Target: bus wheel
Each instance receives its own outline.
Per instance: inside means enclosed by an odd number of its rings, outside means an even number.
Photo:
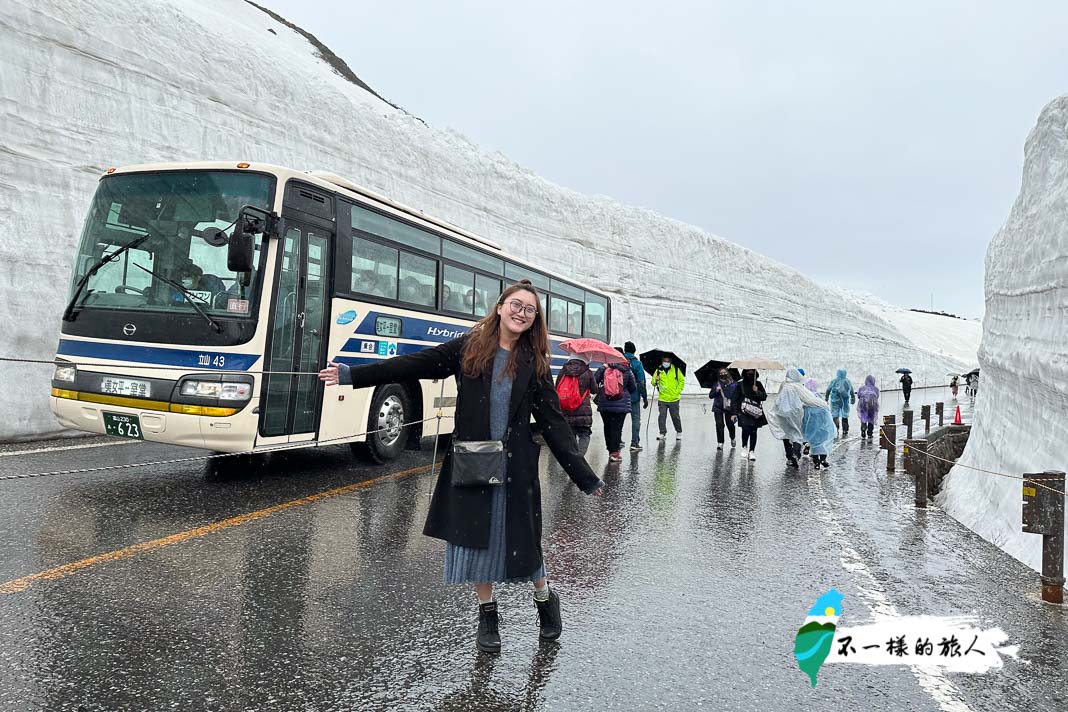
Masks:
[[[396,383],[377,388],[373,398],[368,420],[368,436],[360,451],[373,462],[380,464],[396,459],[405,447],[408,434],[404,425],[413,413],[408,396],[404,389]]]

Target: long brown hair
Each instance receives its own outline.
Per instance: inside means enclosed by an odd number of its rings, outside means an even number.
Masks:
[[[529,280],[522,280],[503,291],[492,310],[470,330],[461,361],[464,375],[470,378],[478,378],[490,367],[497,351],[501,326],[498,308],[519,290],[525,290],[535,297],[536,312],[533,322],[520,336],[507,361],[506,372],[511,377],[515,376],[520,358],[532,358],[535,372],[539,379],[550,375],[548,331],[538,291]]]

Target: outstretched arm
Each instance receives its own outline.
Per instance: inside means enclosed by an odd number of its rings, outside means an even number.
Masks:
[[[465,338],[461,337],[432,348],[423,350],[413,354],[386,359],[377,363],[353,367],[332,362],[319,373],[319,378],[328,385],[340,384],[344,385],[351,384],[354,389],[407,380],[448,378],[460,371],[460,360]]]

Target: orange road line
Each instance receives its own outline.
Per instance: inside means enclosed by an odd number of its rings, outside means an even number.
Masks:
[[[121,549],[69,563],[0,584],[0,594],[11,594],[24,591],[35,583],[59,580],[73,575],[81,571],[98,565],[132,558],[141,554],[209,535],[217,532],[249,523],[292,508],[303,506],[358,490],[387,480],[396,479],[430,470],[431,465],[425,465],[311,495],[195,528],[157,539],[128,546]]]

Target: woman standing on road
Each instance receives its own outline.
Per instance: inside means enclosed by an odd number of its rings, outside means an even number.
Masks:
[[[562,633],[560,598],[548,585],[541,546],[541,500],[538,473],[539,446],[534,443],[529,422],[533,416],[553,454],[576,485],[585,493],[599,495],[603,484],[577,450],[575,438],[562,413],[550,373],[547,328],[536,289],[526,280],[505,289],[492,311],[465,336],[420,352],[350,369],[332,362],[319,375],[326,384],[349,383],[356,388],[421,379],[457,378],[458,391],[453,444],[442,465],[429,508],[423,534],[446,541],[444,582],[473,584],[479,600],[478,648],[486,652],[500,652],[498,604],[493,597],[493,583],[510,581],[534,582],[534,601],[539,614],[541,638],[552,640]]]
[[[743,458],[748,457],[749,461],[756,461],[755,451],[757,440],[757,430],[768,423],[763,410],[763,403],[767,397],[764,386],[758,379],[759,373],[753,369],[744,369],[742,373],[742,382],[734,391],[732,402],[732,411],[737,418],[742,431]]]

